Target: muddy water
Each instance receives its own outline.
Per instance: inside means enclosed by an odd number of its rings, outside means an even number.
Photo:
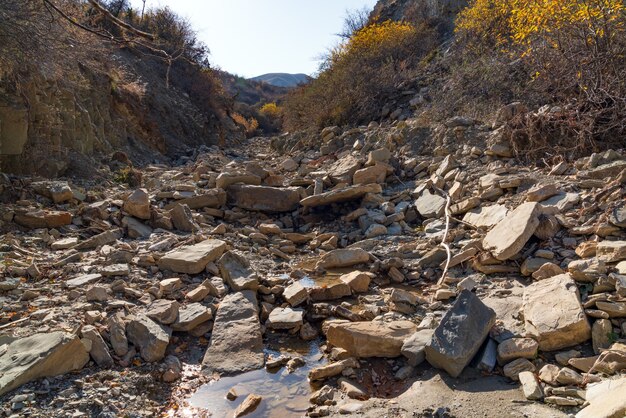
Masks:
[[[190,399],[191,406],[204,409],[214,417],[232,417],[235,410],[244,400],[248,394],[253,393],[264,397],[256,412],[245,416],[251,418],[281,418],[299,416],[303,416],[310,405],[309,398],[312,393],[320,387],[312,387],[307,379],[308,371],[324,363],[318,341],[307,343],[295,338],[276,338],[268,342],[266,353],[270,355],[289,354],[293,356],[300,356],[305,359],[306,365],[289,374],[284,367],[276,371],[268,371],[264,369],[253,371],[232,377],[225,377],[201,387]],[[239,396],[235,401],[226,400],[226,394],[232,387]],[[288,351],[282,347],[290,347]]]

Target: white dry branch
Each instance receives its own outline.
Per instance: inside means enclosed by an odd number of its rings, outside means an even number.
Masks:
[[[442,239],[441,246],[445,248],[447,256],[447,259],[440,279],[437,284],[438,287],[441,287],[447,275],[448,270],[451,259],[451,249],[447,243],[447,239],[449,231],[451,216],[450,210],[451,202],[451,198],[449,194],[445,191],[437,186],[433,185],[433,189],[440,194],[446,198],[445,212],[446,222],[444,235]]]

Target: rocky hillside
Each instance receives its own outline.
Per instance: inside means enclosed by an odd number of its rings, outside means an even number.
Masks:
[[[302,84],[306,84],[310,79],[309,75],[302,74],[274,73],[266,74],[251,78],[252,81],[261,82],[266,83],[273,86],[289,88],[295,87]]]

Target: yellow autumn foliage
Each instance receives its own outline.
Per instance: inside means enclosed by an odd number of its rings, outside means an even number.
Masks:
[[[267,117],[275,119],[280,117],[282,114],[283,109],[274,102],[270,103],[267,103],[262,106],[259,111],[261,114]]]

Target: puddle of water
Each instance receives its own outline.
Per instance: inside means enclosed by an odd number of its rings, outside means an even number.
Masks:
[[[309,400],[311,394],[320,387],[313,387],[308,381],[307,374],[312,368],[322,365],[322,357],[319,346],[319,341],[310,343],[294,338],[285,338],[268,341],[266,353],[276,356],[280,354],[297,354],[304,358],[306,365],[289,374],[285,367],[270,372],[265,369],[258,370],[231,377],[224,377],[217,381],[204,385],[193,395],[189,401],[192,407],[205,409],[214,417],[232,417],[235,410],[244,400],[246,396],[252,393],[262,396],[263,400],[255,412],[245,416],[249,418],[281,418],[295,416],[303,416],[310,405]],[[235,401],[226,400],[226,395],[232,387],[239,396]],[[291,350],[279,349],[288,346]]]

